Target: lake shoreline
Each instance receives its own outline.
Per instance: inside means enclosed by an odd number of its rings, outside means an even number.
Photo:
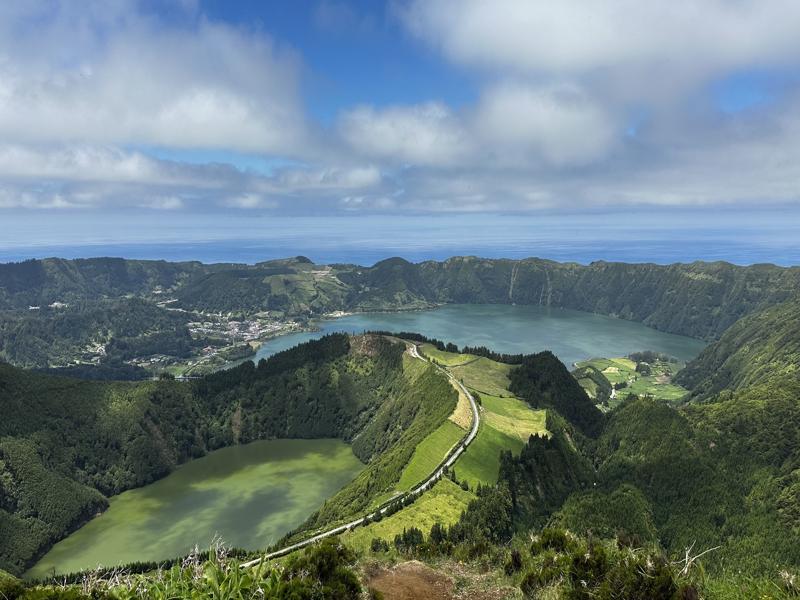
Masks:
[[[374,330],[417,332],[443,341],[472,346],[484,345],[496,351],[511,354],[528,354],[550,349],[567,365],[601,356],[624,356],[631,352],[650,350],[666,352],[685,362],[695,357],[709,343],[704,340],[661,331],[638,322],[615,316],[558,307],[546,307],[534,305],[500,304],[438,304],[427,308],[411,308],[398,310],[350,311],[345,314],[329,313],[314,319],[304,331],[281,334],[263,342],[254,356],[248,359],[256,363],[261,359],[300,343],[334,332],[360,333]],[[591,350],[580,351],[581,343],[573,344],[574,349],[565,351],[559,340],[551,335],[552,343],[508,344],[498,336],[488,336],[487,331],[492,327],[473,327],[474,335],[460,336],[451,333],[465,330],[460,322],[448,327],[430,326],[438,319],[437,315],[451,311],[476,311],[496,323],[503,320],[503,313],[522,315],[517,321],[523,329],[537,319],[548,318],[567,320],[579,317],[605,325],[606,341],[611,341],[616,351],[612,354],[604,350],[605,343],[596,344]],[[641,337],[648,340],[625,348],[618,344],[614,346],[610,329],[621,328],[625,337],[625,331],[649,332]],[[673,347],[690,349],[686,351],[671,352]],[[244,360],[224,367],[232,368]],[[665,348],[662,340],[669,340]]]
[[[224,447],[179,465],[166,476],[147,485],[130,489],[109,498],[109,507],[102,513],[91,518],[55,544],[25,571],[24,578],[32,580],[50,576],[54,567],[57,574],[96,568],[101,561],[107,567],[141,561],[164,561],[187,554],[196,544],[202,551],[218,533],[231,546],[254,550],[265,548],[302,522],[328,498],[354,478],[366,467],[352,452],[351,445],[338,438],[301,439],[297,438],[277,438]]]

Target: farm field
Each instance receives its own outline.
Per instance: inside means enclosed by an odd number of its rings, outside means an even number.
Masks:
[[[526,444],[531,435],[546,435],[546,410],[533,410],[524,401],[511,397],[498,397],[485,395],[480,397],[484,410],[484,418],[488,425],[507,435],[514,437]]]
[[[421,351],[424,356],[443,366],[451,367],[461,365],[470,362],[477,357],[467,354],[463,354],[448,352],[440,350],[431,344],[426,343],[421,345]]]
[[[509,373],[514,367],[510,365],[499,363],[484,357],[479,357],[473,361],[450,369],[455,377],[463,382],[467,387],[476,391],[481,395],[485,394],[497,396],[514,396],[508,389],[509,383]]]
[[[481,424],[477,437],[464,454],[454,465],[454,470],[459,481],[466,481],[472,489],[479,484],[493,484],[497,482],[500,462],[500,453],[504,451],[519,453],[531,435],[547,435],[545,424],[546,410],[534,410],[521,400],[511,397],[481,396]]]
[[[637,372],[637,363],[629,358],[617,358],[595,358],[577,363],[575,367],[580,368],[588,366],[598,370],[616,390],[615,397],[608,402],[613,407],[629,394],[634,394],[638,396],[648,396],[658,399],[669,401],[679,401],[689,392],[684,387],[672,383],[672,379],[682,366],[678,363],[659,360],[647,364],[649,372]],[[587,378],[583,378],[578,381],[592,398],[597,396],[596,383]]]
[[[546,411],[532,409],[526,402],[514,397],[509,388],[509,373],[515,367],[483,357],[473,357],[468,361],[462,360],[465,355],[436,351],[440,363],[457,365],[449,367],[450,372],[480,398],[481,424],[476,438],[453,467],[458,481],[466,481],[471,488],[481,484],[496,484],[499,472],[499,458],[502,451],[519,453],[531,435],[547,435],[545,424]]]
[[[378,537],[391,543],[395,535],[406,529],[416,527],[427,534],[434,523],[438,522],[446,526],[456,522],[469,503],[475,496],[471,492],[463,490],[457,484],[445,478],[435,484],[433,488],[418,499],[415,503],[384,519],[356,529],[340,536],[342,541],[357,550],[366,551],[372,539]]]
[[[439,464],[451,448],[457,444],[465,434],[465,430],[458,426],[452,420],[447,419],[434,431],[423,440],[415,450],[410,461],[405,467],[397,484],[397,489],[403,491],[409,490],[431,474]]]

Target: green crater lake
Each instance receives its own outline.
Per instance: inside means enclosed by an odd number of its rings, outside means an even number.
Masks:
[[[182,555],[195,546],[206,548],[217,534],[230,545],[251,549],[264,548],[304,521],[322,502],[355,477],[363,467],[346,444],[337,440],[276,440],[223,449],[186,464],[161,481],[113,497],[108,510],[55,546],[27,575],[34,577],[143,560],[159,560]],[[685,361],[695,357],[706,344],[699,340],[660,332],[638,323],[572,310],[510,305],[449,305],[431,310],[395,313],[362,313],[318,322],[319,331],[286,335],[267,342],[259,349],[256,360],[328,333],[340,331],[358,333],[369,330],[413,331],[460,345],[485,346],[504,353],[529,353],[550,349],[567,365],[589,358],[623,356],[639,350],[652,350],[666,353]]]
[[[85,569],[148,560],[160,560],[185,554],[196,545],[201,549],[208,548],[213,538],[218,535],[229,545],[250,549],[264,548],[301,523],[328,498],[356,476],[364,468],[348,445],[339,440],[323,439],[319,440],[270,440],[222,449],[183,465],[167,477],[147,486],[111,497],[109,509],[54,546],[25,576],[35,578]]]

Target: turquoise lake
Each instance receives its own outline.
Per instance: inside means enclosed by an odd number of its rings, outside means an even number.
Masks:
[[[519,305],[463,305],[453,304],[430,310],[389,313],[358,313],[335,319],[318,321],[319,331],[290,334],[266,342],[258,351],[255,361],[303,342],[334,332],[357,333],[372,330],[416,332],[461,346],[485,346],[499,352],[514,354],[550,350],[569,366],[578,361],[596,357],[616,357],[643,350],[652,350],[665,353],[684,361],[694,358],[706,345],[704,341],[658,331],[641,324],[620,319],[573,310]]]

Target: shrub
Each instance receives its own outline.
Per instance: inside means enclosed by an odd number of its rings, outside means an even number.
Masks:
[[[576,548],[576,542],[564,529],[548,528],[544,528],[541,533],[534,541],[531,546],[531,554],[535,555],[549,549],[558,552],[564,552]]]
[[[510,576],[517,572],[521,570],[523,565],[521,553],[517,549],[513,549],[508,560],[505,565],[504,568],[506,575]]]

